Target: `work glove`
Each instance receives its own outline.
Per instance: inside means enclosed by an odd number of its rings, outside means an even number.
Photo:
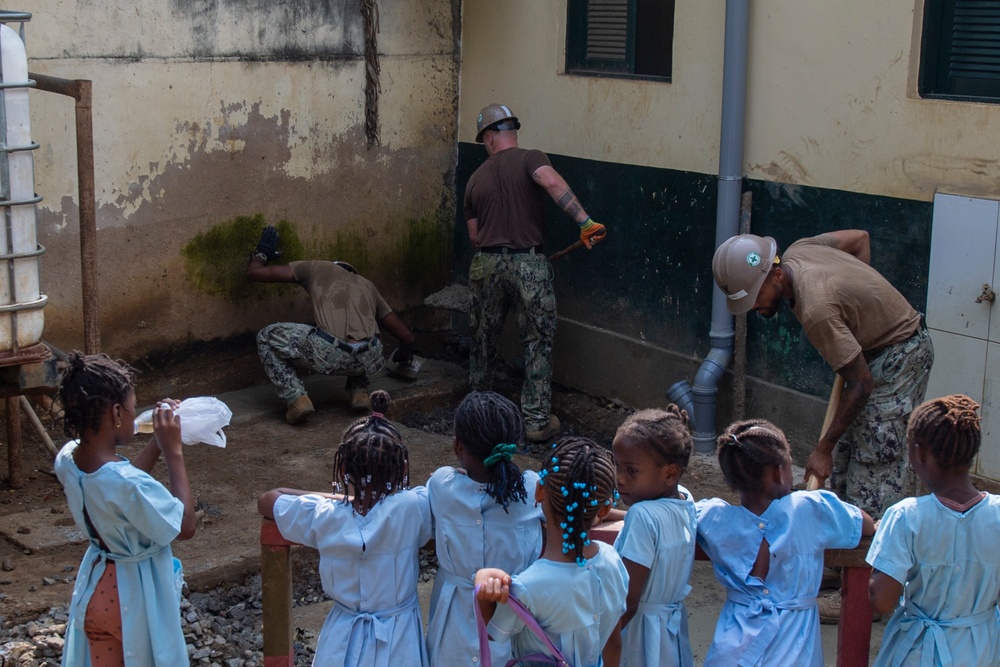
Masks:
[[[592,220],[589,216],[586,221],[580,225],[580,238],[588,250],[604,239],[607,233],[605,226]]]
[[[406,379],[413,380],[417,379],[419,370],[423,362],[423,359],[412,354],[408,360],[401,361],[399,351],[397,348],[386,362],[386,369],[392,374]]]
[[[261,256],[265,262],[270,262],[280,257],[280,251],[278,250],[279,236],[275,226],[266,226],[263,230],[259,241],[253,254],[255,256]]]

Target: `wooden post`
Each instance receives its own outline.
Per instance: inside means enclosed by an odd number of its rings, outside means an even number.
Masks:
[[[24,488],[25,482],[22,465],[22,443],[19,396],[5,398],[7,422],[7,436],[9,483],[12,489]]]
[[[292,543],[284,539],[273,520],[263,519],[260,532],[261,554],[263,643],[263,667],[294,667],[294,650],[291,612],[292,602],[292,573],[290,551]]]

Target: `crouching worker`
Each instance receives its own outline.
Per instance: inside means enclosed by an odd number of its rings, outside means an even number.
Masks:
[[[371,282],[358,274],[354,267],[343,261],[296,261],[289,264],[268,264],[280,256],[278,231],[271,225],[264,229],[246,270],[246,276],[253,281],[276,283],[298,283],[309,293],[316,325],[288,322],[272,323],[257,334],[258,353],[268,377],[288,407],[285,417],[289,424],[303,423],[315,410],[296,371],[296,366],[327,375],[347,375],[346,386],[352,410],[362,412],[371,410],[368,380],[386,366],[379,334],[379,323],[399,341],[399,349],[395,351],[387,366],[390,371],[411,379],[415,377],[417,366],[412,356],[413,333],[388,305]]]

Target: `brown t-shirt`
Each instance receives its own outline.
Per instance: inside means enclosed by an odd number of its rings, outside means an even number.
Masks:
[[[543,235],[545,190],[535,182],[532,175],[539,167],[551,165],[546,155],[540,151],[517,148],[509,148],[495,153],[472,174],[465,191],[464,214],[466,220],[478,219],[477,247],[502,246],[519,249],[543,245]]]
[[[353,273],[330,261],[297,261],[289,263],[296,282],[302,285],[309,293],[317,326],[341,340],[362,340],[370,338],[378,332],[378,323],[392,311],[371,282],[359,275]]]
[[[835,371],[843,367],[861,352],[903,341],[917,331],[921,317],[897,290],[876,270],[848,253],[834,248],[829,236],[825,234],[800,240],[790,246],[781,258],[782,265],[791,268],[795,304],[792,311],[802,325],[809,340]]]

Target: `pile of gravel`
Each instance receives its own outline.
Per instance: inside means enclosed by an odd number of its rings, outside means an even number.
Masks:
[[[208,592],[190,592],[183,597],[181,604],[181,621],[191,665],[214,667],[259,667],[263,662],[261,575],[254,575],[242,583],[220,587]],[[0,644],[0,667],[55,667],[60,664],[68,615],[67,607],[55,607],[36,619],[23,624],[3,628],[4,638]],[[293,583],[293,607],[319,603],[329,599],[322,589],[318,569],[318,553],[310,549],[298,548],[293,551],[294,572]],[[312,664],[315,644],[320,628],[296,628],[294,639],[295,667],[308,667]],[[421,582],[434,579],[437,567],[435,554],[421,551]]]

